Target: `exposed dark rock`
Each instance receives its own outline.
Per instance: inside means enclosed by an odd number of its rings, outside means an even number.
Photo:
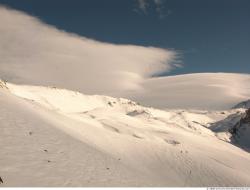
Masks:
[[[241,120],[245,123],[250,123],[250,107],[246,112],[246,114],[244,118]]]
[[[250,124],[250,109],[248,109],[239,121],[239,122],[236,123],[233,127],[229,129],[229,132],[233,135],[237,135],[237,133],[242,125],[245,124]]]
[[[151,117],[152,118],[153,117],[151,113],[149,111],[143,110],[133,110],[135,111],[128,112],[127,115],[130,116],[135,117],[136,116],[143,115],[149,118]]]
[[[108,105],[112,107],[113,107],[113,106],[112,102],[108,102]]]
[[[238,146],[248,151],[250,151],[250,109],[248,109],[238,122],[231,128],[230,127],[229,131],[232,135],[231,139],[232,143],[233,143]]]
[[[167,143],[175,146],[181,144],[181,143],[175,140],[173,140],[165,139],[166,144]]]

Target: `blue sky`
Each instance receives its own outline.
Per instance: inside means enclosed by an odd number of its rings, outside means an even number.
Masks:
[[[76,33],[82,36],[102,41],[120,44],[133,44],[147,46],[153,46],[172,49],[179,51],[181,56],[181,60],[183,67],[174,70],[167,75],[200,72],[227,72],[250,73],[250,26],[249,22],[250,18],[250,0],[104,0],[44,0],[40,1],[24,0],[0,0],[0,4],[8,6],[12,8],[24,11],[39,18],[45,22],[65,31]]]

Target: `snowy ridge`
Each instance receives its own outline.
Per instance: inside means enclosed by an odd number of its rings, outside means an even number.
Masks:
[[[155,126],[168,125],[172,125],[190,132],[208,136],[215,136],[224,141],[231,142],[232,138],[230,131],[240,120],[245,111],[244,109],[236,109],[224,111],[211,111],[189,110],[176,110],[172,109],[163,111],[161,110],[142,106],[137,103],[127,99],[121,98],[115,98],[107,96],[93,95],[85,95],[81,93],[65,89],[61,89],[54,87],[31,86],[23,85],[17,85],[9,83],[4,85],[12,94],[42,106],[52,111],[55,111],[68,117],[78,120],[93,123],[100,125],[107,125],[104,123],[114,120],[114,126],[116,122],[118,122],[126,126],[128,121],[132,119],[137,122],[141,122],[145,126],[156,128]],[[121,125],[119,129],[115,127],[111,127],[112,131],[123,131],[124,127]],[[128,119],[125,122],[124,119]]]
[[[92,95],[84,95],[78,92],[68,90],[64,89],[59,89],[55,87],[51,87],[31,86],[20,85],[8,84],[8,87],[11,93],[15,94],[17,96],[39,103],[47,108],[60,111],[64,113],[73,113],[89,111],[93,109],[96,109],[104,107],[110,107],[120,105],[120,106],[125,104],[133,106],[137,106],[137,103],[131,101],[126,99],[120,98],[114,98],[106,96]]]
[[[123,115],[123,117],[130,117],[137,118],[137,120],[156,122],[166,124],[172,124],[183,128],[187,130],[191,130],[195,132],[203,133],[213,135],[209,129],[205,129],[207,128],[209,123],[216,122],[213,118],[209,117],[207,113],[209,112],[195,111],[176,110],[164,111],[157,109],[145,107],[142,106],[137,103],[127,99],[121,98],[115,98],[107,96],[91,95],[85,95],[81,93],[64,89],[60,89],[53,87],[31,86],[20,85],[16,85],[8,83],[8,88],[11,93],[17,96],[33,102],[43,106],[51,110],[56,111],[60,113],[73,116],[86,115],[92,115],[94,117],[100,113],[105,116],[116,115]],[[115,118],[119,120],[124,118]]]

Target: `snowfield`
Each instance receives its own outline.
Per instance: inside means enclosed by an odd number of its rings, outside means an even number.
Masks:
[[[236,124],[246,110],[241,108],[222,111],[185,110],[177,109],[161,110],[142,106],[135,102],[126,99],[95,95],[91,96],[82,94],[78,92],[50,87],[19,85],[0,82],[0,124],[1,128],[0,139],[1,148],[0,155],[0,176],[4,182],[0,186],[250,186],[250,156],[248,151],[232,141],[232,134],[227,131]],[[242,139],[248,143],[246,134]]]

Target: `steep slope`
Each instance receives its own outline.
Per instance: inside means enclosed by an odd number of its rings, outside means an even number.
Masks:
[[[0,172],[6,186],[121,186],[250,186],[250,160],[249,153],[226,142],[220,140],[205,126],[224,117],[229,113],[197,111],[171,110],[165,111],[143,107],[130,100],[99,96],[88,96],[75,92],[56,88],[29,86],[21,86],[7,83],[8,89],[1,90],[1,127],[4,132],[0,134],[1,143],[4,147],[1,151],[1,165]]]

